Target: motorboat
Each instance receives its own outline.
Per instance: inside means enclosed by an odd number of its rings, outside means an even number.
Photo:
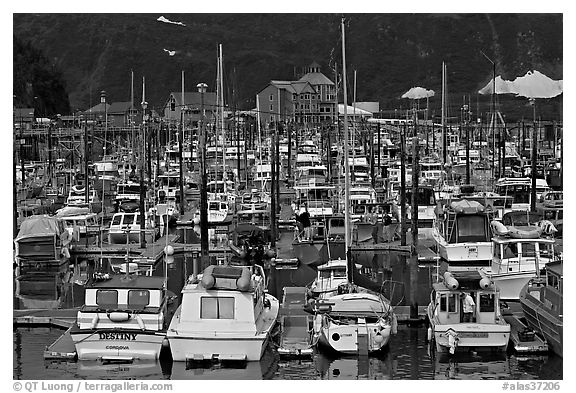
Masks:
[[[75,346],[78,360],[127,361],[150,359],[158,359],[165,339],[170,313],[169,303],[172,299],[166,289],[163,277],[151,277],[139,275],[112,275],[105,274],[97,276],[86,284],[85,303],[78,311],[75,323],[69,331]]]
[[[366,355],[380,351],[386,348],[389,343],[391,334],[396,334],[397,328],[397,320],[389,301],[381,295],[369,292],[347,292],[314,302],[315,317],[313,327],[314,338],[319,345],[342,354],[357,355]]]
[[[90,235],[95,235],[99,234],[98,217],[96,213],[90,212],[90,209],[84,207],[66,206],[56,212],[55,217],[59,219],[63,222],[66,229],[72,237],[74,237],[77,242],[80,237],[84,238]]]
[[[520,289],[532,279],[539,276],[546,264],[555,260],[555,240],[549,233],[556,229],[546,225],[544,220],[542,226],[507,226],[494,220],[491,224],[495,235],[492,239],[494,252],[490,267],[480,269],[483,273],[490,277],[499,289],[501,298],[507,300],[519,300]]]
[[[433,284],[430,302],[427,308],[426,319],[428,327],[428,338],[437,352],[449,352],[453,354],[459,349],[475,349],[486,348],[498,351],[506,351],[510,336],[511,326],[504,320],[500,310],[500,290],[490,279],[478,272],[470,271],[461,271],[459,272],[445,272],[441,280]],[[472,321],[466,321],[464,317],[463,300],[465,294],[470,294],[474,302],[474,310]]]
[[[433,229],[432,235],[435,241],[439,255],[443,261],[447,262],[449,271],[460,270],[474,270],[482,266],[489,266],[492,260],[493,247],[490,223],[494,217],[493,211],[485,207],[477,201],[463,200],[452,201],[444,206],[437,216]]]
[[[521,289],[519,297],[520,302],[528,327],[542,335],[546,341],[550,349],[561,358],[563,355],[563,261],[549,262],[545,267],[545,276],[538,278],[532,279]]]
[[[46,215],[33,215],[26,218],[21,225],[18,234],[14,240],[15,248],[14,256],[16,264],[21,268],[23,273],[31,268],[45,272],[58,272],[65,268],[69,262],[70,258],[70,250],[74,244],[73,239],[69,232],[65,229],[62,221],[57,218]]]
[[[71,206],[86,206],[86,192],[89,192],[88,205],[91,206],[95,203],[100,202],[95,189],[86,190],[85,186],[77,185],[73,185],[70,190],[68,197],[66,201],[66,205]]]
[[[232,214],[230,214],[229,206],[227,202],[220,200],[208,200],[208,225],[226,225],[231,223],[232,219]]]
[[[108,240],[109,244],[124,244],[141,242],[142,233],[140,218],[140,212],[134,212],[130,213],[124,212],[114,213],[111,221],[108,233]],[[146,223],[144,233],[145,231],[146,242],[153,242],[159,233],[158,229],[153,222],[154,216],[147,212],[146,211],[145,218]]]
[[[221,266],[209,265],[202,274],[188,279],[182,291],[182,301],[173,318],[167,333],[173,361],[212,360],[259,361],[271,336],[279,311],[279,303],[276,298],[267,293],[265,286],[266,280],[263,269],[260,265],[248,266]]]

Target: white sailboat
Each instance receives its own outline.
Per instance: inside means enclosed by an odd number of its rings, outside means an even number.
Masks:
[[[339,353],[365,355],[376,352],[387,347],[391,334],[395,333],[396,327],[396,319],[389,301],[381,295],[357,288],[353,283],[349,283],[347,292],[335,295],[315,302],[315,317],[313,329],[316,342]],[[342,19],[342,42],[344,89],[344,137],[345,141],[344,162],[348,164],[348,147],[347,105],[345,48],[344,21]],[[350,181],[349,166],[345,164],[345,244],[347,250],[350,243],[350,214],[348,193],[350,188]]]

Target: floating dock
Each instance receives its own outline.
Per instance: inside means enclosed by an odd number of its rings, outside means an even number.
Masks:
[[[312,315],[304,311],[304,306],[306,302],[306,287],[283,287],[284,294],[283,301],[279,313],[279,317],[281,329],[280,344],[278,348],[278,352],[281,358],[312,358],[313,352],[310,331],[312,324]]]
[[[102,244],[101,246],[95,245],[88,245],[77,244],[71,251],[71,255],[96,255],[105,254],[109,257],[125,257],[127,253],[132,258],[140,259],[143,262],[153,264],[160,260],[164,254],[164,247],[167,245],[173,245],[179,239],[179,235],[175,234],[168,234],[151,243],[146,243],[146,248],[141,248],[139,243],[121,244]]]

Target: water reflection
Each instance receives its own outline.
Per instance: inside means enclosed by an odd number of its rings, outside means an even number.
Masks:
[[[379,357],[370,357],[366,356],[356,357],[340,357],[336,358],[320,353],[315,357],[314,364],[320,379],[330,379],[353,380],[357,379],[366,380],[371,380],[392,379],[394,373],[390,354],[386,353]]]
[[[15,279],[14,290],[15,301],[14,303],[15,309],[56,309],[61,306],[63,299],[66,295],[67,287],[64,285],[66,276],[59,273],[54,274],[44,273],[36,273],[32,274],[22,275]]]
[[[504,379],[510,379],[512,374],[509,360],[505,353],[486,353],[469,351],[471,352],[459,353],[454,355],[442,354],[437,354],[435,358],[434,379],[447,380],[445,379],[465,380]]]
[[[258,362],[237,362],[208,364],[203,365],[199,364],[193,365],[186,362],[169,362],[167,369],[173,380],[193,380],[197,379],[204,380],[253,380],[272,379],[278,368],[278,362],[279,358],[276,352],[272,348],[270,343],[265,350],[262,359]]]
[[[77,361],[77,373],[78,377],[88,379],[118,379],[122,380],[135,379],[139,380],[156,379],[169,379],[169,372],[165,368],[165,363],[159,361],[149,360],[137,360],[131,363],[117,364],[112,363],[106,364],[96,360],[92,361]]]

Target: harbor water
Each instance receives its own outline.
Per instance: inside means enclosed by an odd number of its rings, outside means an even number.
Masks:
[[[65,331],[55,327],[15,327],[13,334],[13,379],[20,379],[211,379],[223,380],[246,379],[254,380],[265,379],[338,379],[343,380],[366,379],[424,380],[441,379],[534,379],[557,380],[563,378],[561,358],[551,354],[543,356],[520,356],[510,350],[505,354],[474,352],[464,353],[449,357],[445,355],[437,356],[430,351],[426,336],[426,329],[423,325],[411,326],[401,324],[388,349],[376,357],[336,357],[330,354],[315,352],[311,360],[281,360],[275,350],[275,342],[270,343],[261,361],[232,367],[217,364],[206,368],[187,368],[185,362],[172,362],[167,355],[155,362],[135,362],[131,364],[106,364],[90,361],[61,361],[45,360],[42,355],[45,348],[56,340]],[[83,287],[71,281],[67,282],[56,276],[47,276],[33,282],[21,283],[15,288],[14,309],[51,308],[69,308],[82,306],[84,299]],[[393,305],[407,305],[408,293],[403,283],[409,282],[410,273],[408,263],[392,253],[369,258],[358,257],[358,261],[371,265],[366,268],[377,279],[394,283],[390,290]],[[314,269],[300,264],[297,269],[272,269],[269,273],[269,292],[281,300],[283,287],[307,285],[315,278]],[[179,254],[166,270],[161,262],[154,270],[153,275],[163,276],[167,273],[169,290],[179,295],[186,278],[195,271],[194,256],[190,254]],[[416,300],[421,307],[428,304],[431,284],[435,278],[436,267],[432,264],[419,264],[418,269],[418,284]],[[291,233],[284,232],[278,244],[280,256],[289,256],[287,244],[291,238]]]

